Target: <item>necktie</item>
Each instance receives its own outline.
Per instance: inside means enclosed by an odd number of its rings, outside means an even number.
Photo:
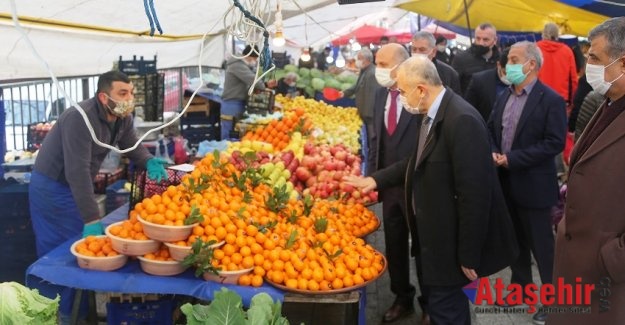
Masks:
[[[398,90],[390,90],[391,99],[387,120],[387,131],[389,135],[393,134],[396,128],[397,124],[397,99],[399,92]]]
[[[420,128],[419,135],[417,153],[417,157],[416,161],[419,162],[420,159],[427,139],[429,125],[432,119],[426,115],[422,120],[422,123]]]

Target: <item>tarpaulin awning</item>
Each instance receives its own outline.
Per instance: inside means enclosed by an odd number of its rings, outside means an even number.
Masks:
[[[363,25],[346,34],[335,39],[331,42],[333,46],[345,45],[349,43],[353,39],[362,44],[375,43],[379,43],[380,39],[384,36],[389,32],[387,29],[374,26],[367,25]]]
[[[428,0],[410,0],[397,4],[400,8],[421,14],[463,28],[467,28],[467,16],[465,12],[465,2],[471,29],[484,22],[490,22],[500,31],[529,32],[540,32],[546,23],[553,22],[559,25],[563,34],[572,34],[585,37],[591,29],[609,17],[591,12],[553,0]]]

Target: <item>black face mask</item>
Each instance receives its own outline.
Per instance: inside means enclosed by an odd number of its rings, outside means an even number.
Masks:
[[[478,56],[482,56],[489,52],[490,48],[490,47],[485,46],[476,44],[473,44],[471,47],[471,51],[474,55]]]

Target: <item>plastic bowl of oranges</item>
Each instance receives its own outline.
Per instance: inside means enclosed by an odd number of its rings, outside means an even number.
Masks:
[[[99,236],[89,236],[79,240],[72,244],[70,248],[72,254],[76,257],[79,267],[92,270],[109,271],[115,270],[120,268],[126,264],[128,256],[120,254],[113,249],[111,239],[104,235]]]
[[[111,239],[112,248],[119,253],[130,256],[139,256],[157,251],[160,246],[160,242],[148,238],[143,232],[143,225],[137,221],[126,220],[109,225],[105,230],[105,234]]]
[[[167,225],[150,222],[138,216],[137,219],[142,225],[143,231],[148,238],[159,241],[166,242],[174,242],[184,240],[186,240],[192,232],[194,226],[199,225],[196,223],[189,225]]]
[[[217,274],[210,272],[203,272],[203,278],[208,281],[212,281],[224,284],[238,284],[238,280],[242,275],[249,274],[254,270],[253,266],[252,268],[230,271],[218,271]]]
[[[153,253],[149,253],[142,256],[136,257],[139,259],[141,268],[144,272],[152,275],[167,276],[177,275],[185,271],[189,267],[184,265],[180,262],[172,259],[166,246],[161,246],[159,250]]]
[[[179,261],[183,261],[187,256],[191,254],[192,250],[191,246],[187,245],[187,242],[183,241],[180,241],[172,243],[164,243],[168,248],[171,256],[173,260]],[[215,244],[208,246],[211,248],[217,248],[222,246],[226,241],[222,241]]]

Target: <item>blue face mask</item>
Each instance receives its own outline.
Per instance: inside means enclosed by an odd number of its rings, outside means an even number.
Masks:
[[[507,64],[506,67],[506,79],[512,83],[514,85],[518,85],[522,83],[526,78],[529,73],[529,71],[527,74],[523,73],[523,68],[526,64],[530,62],[529,60],[522,64]]]

